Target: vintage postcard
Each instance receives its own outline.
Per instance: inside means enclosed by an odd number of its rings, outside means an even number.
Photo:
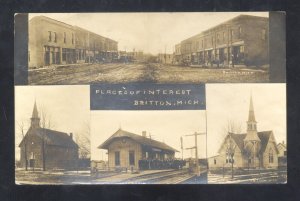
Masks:
[[[287,184],[287,152],[286,99],[284,37],[285,30],[273,31],[282,28],[278,20],[284,21],[284,13],[276,12],[175,12],[142,13],[39,13],[19,14],[15,15],[15,184],[43,185],[48,184],[58,185],[69,184],[95,184],[100,185],[113,184]]]

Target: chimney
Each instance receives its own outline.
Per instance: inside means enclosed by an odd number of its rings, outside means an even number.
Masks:
[[[146,135],[146,131],[142,131],[142,136],[144,137],[148,137]]]
[[[71,139],[73,139],[73,133],[71,133],[69,134]]]

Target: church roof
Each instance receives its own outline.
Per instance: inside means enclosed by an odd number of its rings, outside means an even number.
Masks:
[[[33,135],[37,136],[42,139],[44,138],[47,145],[53,145],[57,146],[74,148],[78,148],[78,146],[73,140],[67,133],[57,131],[43,128],[30,128],[30,129],[26,135],[21,142],[19,146],[21,146],[23,142],[26,138],[29,135]]]
[[[265,150],[267,146],[269,139],[272,134],[272,131],[262,131],[257,133],[259,138],[261,141],[261,147],[260,151],[262,154]],[[240,134],[228,133],[231,134],[232,139],[233,139],[241,151],[243,152],[244,148],[244,140],[247,134]]]
[[[284,148],[286,148],[286,144],[282,143],[279,143],[277,146],[277,147],[282,146]]]
[[[115,139],[122,138],[126,137],[131,139],[145,146],[148,146],[161,149],[164,150],[170,151],[177,152],[177,150],[173,148],[162,142],[157,141],[143,136],[119,129],[118,131],[117,131],[103,143],[99,146],[98,147],[98,148],[103,149],[108,149],[108,147]]]

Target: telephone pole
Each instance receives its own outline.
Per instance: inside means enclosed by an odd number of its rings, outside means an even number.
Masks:
[[[184,136],[194,136],[195,138],[195,146],[190,148],[186,148],[189,149],[195,149],[196,167],[196,172],[197,176],[200,176],[200,170],[198,158],[198,149],[197,136],[200,135],[206,135],[206,133],[199,133],[195,132],[194,134],[186,135]]]
[[[180,138],[181,144],[182,158],[183,161],[183,140],[182,135]]]

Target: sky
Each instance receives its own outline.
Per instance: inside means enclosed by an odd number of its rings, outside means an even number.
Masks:
[[[100,149],[96,148],[113,134],[121,127],[123,130],[137,134],[142,136],[142,131],[146,131],[148,136],[151,134],[152,139],[163,142],[181,152],[180,144],[180,137],[183,136],[183,149],[195,146],[194,137],[188,137],[183,135],[193,134],[196,132],[205,132],[205,114],[204,110],[193,111],[183,110],[179,111],[91,111],[91,148],[92,146],[91,154],[92,160],[107,160],[107,150]],[[198,137],[199,157],[205,157],[205,135]],[[184,158],[191,157],[191,150],[183,150]],[[181,158],[181,153],[177,152],[174,157]],[[193,149],[192,154],[193,158],[195,152]]]
[[[251,92],[253,101],[255,116],[257,123],[257,127],[258,131],[267,131],[272,130],[277,143],[284,141],[286,142],[287,133],[286,128],[286,84],[207,84],[206,86],[208,131],[208,156],[216,155],[219,148],[224,139],[226,132],[226,128],[228,128],[228,121],[233,122],[237,125],[240,125],[242,133],[246,133],[246,122],[248,119],[249,108]]]
[[[112,39],[118,41],[118,49],[121,50],[133,51],[134,48],[137,51],[141,50],[145,53],[157,54],[160,53],[173,53],[175,45],[181,41],[219,24],[235,17],[241,14],[245,14],[257,16],[268,17],[268,12],[178,12],[174,13],[168,12],[161,13],[156,13],[29,13],[29,19],[35,16],[43,15],[71,25],[75,25],[81,27],[98,34]]]
[[[22,138],[21,132],[18,126],[23,122],[25,126],[25,133],[28,130],[35,100],[36,100],[37,107],[40,115],[41,110],[44,110],[50,118],[53,125],[53,130],[69,133],[73,133],[74,137],[84,131],[86,124],[89,124],[90,120],[89,99],[89,86],[77,85],[65,86],[61,85],[59,86],[15,86],[15,127],[16,125],[15,134],[15,155],[16,159],[20,159],[20,150],[18,146]]]

